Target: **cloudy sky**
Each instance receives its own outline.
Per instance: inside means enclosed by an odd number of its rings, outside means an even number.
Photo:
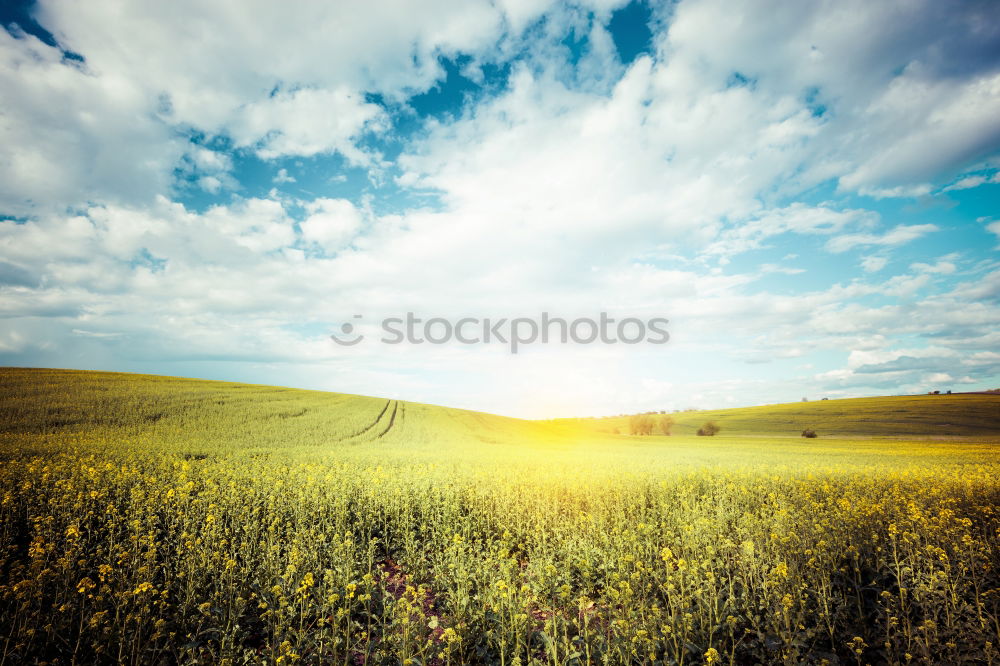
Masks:
[[[643,3],[612,0],[454,0],[280,3],[243,0],[153,2],[18,0],[2,3],[0,39],[0,365],[74,367],[237,380],[386,396],[533,417],[752,404],[824,397],[1000,387],[1000,8],[995,2],[888,1]],[[423,317],[627,316],[669,318],[669,344],[530,344],[514,356],[503,344],[389,345],[378,343],[380,318],[411,312]],[[346,320],[366,339],[350,348],[329,340]]]

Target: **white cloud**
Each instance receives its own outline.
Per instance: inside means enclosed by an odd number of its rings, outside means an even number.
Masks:
[[[863,186],[858,189],[859,193],[863,195],[870,196],[876,199],[897,198],[916,198],[930,193],[932,189],[931,185],[925,183],[914,185],[902,185],[884,188]],[[841,182],[851,182],[849,179]]]
[[[195,147],[188,152],[190,159],[199,170],[211,172],[229,172],[232,168],[232,161],[229,155],[201,147]]]
[[[239,184],[232,174],[233,166],[232,158],[226,153],[207,149],[196,145],[191,145],[183,157],[177,171],[181,179],[192,181],[203,191],[213,194],[217,194],[223,190],[235,190],[239,188]]]
[[[777,265],[775,264],[762,264],[759,269],[762,274],[771,274],[773,273],[789,275],[793,275],[805,273],[807,269]]]
[[[920,272],[946,275],[954,273],[956,271],[956,267],[954,263],[950,261],[943,260],[933,264],[918,262],[911,265],[911,269]]]
[[[296,179],[288,173],[287,169],[281,168],[276,175],[272,180],[273,183],[278,184],[295,183]]]
[[[887,372],[942,372],[965,357],[947,336],[989,335],[1000,323],[1000,306],[974,306],[997,279],[976,277],[941,297],[921,298],[921,309],[907,310],[900,305],[862,306],[856,300],[865,295],[910,295],[930,284],[919,274],[795,294],[752,291],[753,275],[716,275],[636,264],[601,265],[585,288],[564,278],[576,258],[552,249],[518,258],[509,272],[503,268],[516,256],[500,235],[490,236],[480,248],[465,237],[439,248],[458,227],[440,214],[374,218],[339,199],[310,203],[300,235],[277,200],[245,200],[198,215],[162,198],[152,211],[96,206],[77,218],[0,223],[0,247],[12,262],[31,262],[44,255],[44,287],[4,293],[0,302],[22,314],[33,309],[50,319],[44,330],[29,332],[27,322],[11,329],[56,349],[75,348],[61,334],[111,345],[119,336],[140,353],[178,364],[199,356],[275,363],[307,385],[373,394],[405,394],[409,398],[523,414],[586,413],[689,406],[691,387],[677,378],[696,371],[703,407],[753,386],[755,400],[786,396],[754,375],[763,366],[746,366],[747,376],[734,380],[734,359],[764,359],[774,364],[825,349],[855,349],[846,374],[824,376],[826,390],[891,385],[885,373],[857,372],[858,367],[890,363],[904,356],[928,360],[914,370],[886,368]],[[412,308],[425,315],[531,316],[546,306],[563,316],[590,315],[607,306],[632,315],[670,317],[673,341],[665,348],[625,352],[620,347],[529,348],[515,360],[501,348],[387,348],[375,345],[347,353],[322,339],[294,332],[294,326],[311,321],[338,322],[357,312],[365,316],[366,333],[377,335],[377,318]],[[927,350],[891,346],[896,337],[935,334],[943,343]],[[602,385],[634,386],[648,379],[664,383],[655,396],[625,389],[609,397]],[[135,269],[128,266],[143,251],[167,261],[163,269]],[[53,229],[77,229],[62,245],[46,243]],[[999,364],[980,353],[973,375]],[[298,251],[300,242],[324,244],[323,254]],[[433,380],[438,372],[453,377],[447,386]],[[806,384],[795,393],[815,394],[817,384]],[[358,227],[371,224],[372,232],[357,236]],[[535,386],[527,395],[516,386]]]
[[[831,239],[826,243],[826,247],[830,252],[839,253],[844,252],[856,247],[876,246],[893,247],[908,243],[927,234],[938,230],[938,226],[931,224],[922,224],[918,225],[899,225],[881,235],[868,233],[852,234],[844,234]]]
[[[373,158],[356,146],[356,140],[367,129],[378,130],[387,123],[379,105],[365,102],[361,96],[343,87],[332,90],[302,89],[282,91],[239,108],[227,129],[239,147],[253,147],[261,158],[268,159],[283,156],[311,156],[322,153],[340,152],[354,163],[366,164]]]
[[[992,12],[987,6],[967,6],[958,12],[929,0],[912,3],[841,2],[834,4],[802,4],[778,9],[766,3],[743,3],[737,8],[722,0],[683,2],[673,8],[668,34],[659,42],[665,59],[686,64],[683,80],[693,90],[725,82],[735,71],[752,80],[758,97],[774,91],[802,91],[813,96],[812,108],[821,113],[819,140],[809,149],[814,158],[799,179],[807,182],[834,177],[846,191],[863,189],[884,195],[911,196],[927,191],[921,185],[937,177],[943,170],[960,169],[994,151],[1000,135],[1000,75],[995,68],[995,34],[980,27],[992,24]]]
[[[253,147],[263,158],[341,152],[352,161],[365,164],[376,158],[355,144],[359,132],[388,129],[377,106],[364,101],[364,91],[377,91],[394,102],[432,86],[443,73],[437,57],[467,53],[477,57],[495,51],[504,26],[504,14],[486,0],[460,2],[433,0],[406,8],[391,2],[368,3],[364,12],[347,5],[322,2],[299,3],[293,11],[279,11],[267,2],[222,1],[208,5],[190,0],[172,4],[169,11],[155,3],[141,2],[122,7],[112,0],[97,0],[81,5],[42,0],[33,8],[36,17],[66,48],[83,55],[85,64],[62,58],[62,52],[29,35],[15,36],[0,30],[0,86],[4,91],[0,140],[5,159],[0,160],[0,213],[23,215],[44,208],[56,210],[93,201],[137,203],[168,192],[174,171],[187,148],[182,137],[186,132],[232,137],[239,146]],[[210,167],[202,184],[211,191],[231,185]],[[522,17],[538,13],[525,6]]]
[[[222,187],[222,181],[218,178],[214,176],[203,176],[198,181],[199,186],[204,190],[210,193],[218,193]]]
[[[75,335],[96,338],[112,338],[121,337],[121,333],[90,331],[79,329],[72,329],[71,332]]]
[[[979,186],[987,182],[989,182],[986,176],[980,175],[965,176],[949,186],[945,187],[943,191],[949,191],[971,189]]]
[[[997,75],[973,8],[955,12],[932,2],[753,5],[695,0],[678,3],[655,40],[655,52],[623,67],[602,21],[617,3],[471,2],[300,4],[292,11],[263,2],[67,3],[41,0],[39,18],[65,46],[84,55],[85,66],[64,61],[58,49],[1,32],[0,211],[31,219],[0,222],[2,274],[0,351],[63,364],[82,357],[136,369],[194,368],[206,358],[244,369],[249,378],[539,415],[690,406],[750,394],[757,400],[898,384],[900,377],[916,386],[928,372],[983,377],[1000,363],[980,355],[1000,344],[1000,272],[993,263],[926,255],[902,246],[939,228],[844,205],[845,191],[883,198],[924,196],[985,166],[998,144]],[[374,335],[376,317],[408,310],[445,315],[526,316],[545,310],[571,317],[605,310],[671,318],[671,345],[625,353],[622,348],[529,349],[515,360],[498,348],[368,348],[348,352],[325,341],[322,328],[359,312]],[[399,199],[384,201],[377,177],[362,194],[343,174],[307,174],[320,160],[294,166],[303,183],[337,183],[307,199],[240,197],[232,153],[214,149],[227,141],[263,159],[341,154],[350,163],[398,178]],[[474,98],[452,116],[427,121],[413,134],[400,134],[408,97],[441,81],[441,57],[469,54],[462,71],[475,80],[482,62],[512,59],[510,84]],[[179,187],[200,187],[229,201],[198,212],[168,198]],[[561,39],[570,25],[589,38],[580,60],[571,64]],[[403,152],[393,164],[382,140],[388,136]],[[835,201],[807,204],[836,183]],[[265,188],[295,181],[281,168]],[[902,273],[884,276],[891,250]],[[792,367],[814,370],[818,378],[789,376]],[[764,257],[749,267],[739,255],[753,251]],[[528,42],[522,31],[548,11]],[[852,349],[845,369],[829,358]],[[835,255],[867,248],[864,258]],[[910,340],[933,341],[923,353]]]
[[[879,221],[876,213],[863,210],[837,210],[824,206],[811,207],[801,203],[794,203],[785,208],[761,212],[748,221],[742,221],[720,234],[720,238],[709,246],[705,253],[724,255],[735,254],[762,247],[766,239],[786,233],[821,235],[831,235],[851,226],[870,227]]]
[[[319,244],[327,252],[331,253],[343,248],[362,229],[363,219],[361,212],[349,201],[341,199],[318,199],[306,205],[308,215],[301,225],[302,235],[305,240]]]
[[[454,123],[433,128],[425,141],[399,161],[406,170],[403,184],[442,191],[450,216],[461,221],[459,235],[474,232],[479,239],[496,237],[502,248],[513,231],[537,248],[552,248],[548,255],[600,247],[607,258],[632,254],[641,233],[645,243],[666,243],[690,249],[710,240],[724,219],[742,220],[756,214],[761,206],[755,195],[794,168],[796,157],[788,148],[808,132],[810,123],[789,100],[754,99],[744,90],[735,89],[709,94],[692,108],[671,79],[670,67],[657,66],[648,59],[640,57],[608,96],[571,91],[548,75],[521,68],[513,75],[511,90]],[[821,234],[823,225],[837,225],[856,218],[852,213],[818,212],[799,206],[772,214],[787,229]],[[756,230],[744,235],[737,229],[725,244],[750,247],[772,232],[765,219]],[[571,232],[575,247],[552,245]],[[771,133],[790,124],[798,129]]]
[[[591,8],[600,20],[587,24],[591,41],[571,80],[575,85],[598,92],[621,72],[609,37],[601,22],[619,2],[593,2],[578,10],[547,2],[431,2],[406,10],[382,2],[368,3],[364,12],[325,3],[300,3],[293,12],[279,12],[265,3],[219,2],[209,7],[187,0],[168,12],[152,3],[135,3],[124,9],[99,0],[80,5],[43,0],[37,7],[38,18],[63,44],[86,57],[85,72],[33,38],[4,37],[9,66],[4,86],[19,103],[7,145],[33,145],[17,160],[8,194],[24,210],[59,193],[64,201],[75,192],[110,192],[134,201],[164,191],[180,149],[172,129],[189,128],[212,135],[225,134],[266,158],[340,152],[359,165],[379,159],[356,141],[366,130],[387,131],[391,125],[380,108],[364,100],[364,91],[377,91],[392,103],[434,85],[443,73],[437,57],[466,53],[473,58],[464,68],[472,77],[478,62],[509,56],[522,43],[521,31],[548,10],[551,18],[542,25],[558,46],[558,30],[577,25]],[[681,2],[656,41],[659,64],[644,76],[640,67],[627,85],[645,99],[623,97],[608,113],[645,100],[654,103],[649,112],[620,116],[640,121],[660,152],[695,166],[702,151],[710,182],[741,165],[749,190],[780,168],[788,178],[780,187],[796,189],[828,178],[876,196],[913,196],[929,191],[925,176],[971,158],[1000,136],[997,79],[982,63],[990,38],[974,28],[985,18],[974,8],[949,13],[930,1],[906,8],[859,3],[784,9],[779,13],[748,4],[738,10],[715,0]],[[37,154],[38,140],[25,141],[25,126],[66,126],[34,101],[54,93],[68,99],[49,108],[95,108],[83,116],[99,120],[102,136],[77,156],[59,138],[89,133],[91,122],[66,132],[46,133],[50,154]],[[130,168],[87,169],[89,155],[108,153],[125,141],[135,148]],[[546,44],[534,43],[533,66],[566,84],[566,66]],[[735,70],[750,78],[752,87],[724,88]],[[971,58],[962,71],[947,58]],[[225,188],[231,187],[218,173],[205,173]],[[761,179],[751,172],[765,165]],[[249,12],[257,21],[239,20]]]
[[[1000,238],[1000,220],[994,221],[986,225],[986,230],[996,235]],[[997,246],[1000,248],[1000,245]]]
[[[953,382],[954,378],[950,374],[943,372],[937,372],[935,373],[930,373],[925,377],[925,381],[932,384],[939,383],[944,383]]]
[[[29,35],[14,36],[0,28],[0,89],[5,90],[0,104],[0,213],[26,216],[43,210],[59,210],[87,199],[138,202],[168,189],[171,171],[183,153],[183,146],[156,116],[154,103],[134,80],[116,73],[104,76],[81,64],[64,60],[60,51]]]
[[[982,152],[985,145],[995,144],[1000,138],[1000,72],[985,73],[969,81],[934,77],[925,64],[910,65],[905,72],[893,81],[868,112],[870,123],[882,126],[892,139],[881,151],[869,146],[871,157],[863,164],[840,180],[843,187],[871,188],[875,196],[918,196],[931,190],[930,185],[883,189],[873,186],[877,183],[897,181],[919,181],[942,170],[962,168],[970,162],[985,156]]]
[[[875,255],[871,255],[863,258],[860,265],[865,272],[878,272],[884,269],[888,262],[887,257]]]
[[[1000,369],[997,359],[980,354],[965,356],[948,347],[934,346],[923,348],[902,348],[869,352],[853,351],[850,356],[847,367],[823,373],[817,377],[831,387],[856,388],[867,387],[874,390],[890,390],[897,393],[930,391],[947,389],[940,384],[973,384],[978,382],[969,375],[958,377],[959,372],[973,367],[982,376],[995,375]]]

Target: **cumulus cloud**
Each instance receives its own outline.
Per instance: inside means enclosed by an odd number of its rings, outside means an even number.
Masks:
[[[1000,183],[1000,172],[995,172],[991,175],[976,174],[963,177],[943,189],[944,192],[951,191],[969,189],[975,188],[987,183]]]
[[[174,171],[178,181],[176,185],[180,189],[192,184],[203,190],[212,194],[217,194],[224,190],[235,190],[239,188],[239,184],[232,174],[233,164],[231,156],[225,152],[210,150],[198,145],[191,145]]]
[[[717,240],[708,247],[705,253],[727,255],[760,248],[767,238],[790,232],[801,234],[830,235],[849,227],[872,227],[878,222],[878,215],[870,211],[860,210],[837,210],[824,206],[812,207],[797,202],[785,208],[767,211],[724,231]]]
[[[238,147],[252,147],[264,159],[286,156],[311,156],[321,153],[339,152],[353,162],[365,164],[373,158],[357,147],[357,138],[367,129],[376,130],[386,124],[384,113],[378,105],[365,102],[361,96],[343,88],[332,90],[304,89],[282,91],[239,108],[227,131]]]
[[[1000,372],[1000,362],[988,356],[968,357],[946,347],[929,347],[927,348],[887,350],[875,352],[852,352],[847,368],[823,374],[830,385],[842,388],[859,387],[883,388],[897,387],[915,391],[921,391],[942,388],[941,384],[964,384],[977,383],[966,374],[971,371],[988,376]]]
[[[361,230],[363,223],[362,213],[349,201],[341,199],[317,199],[306,205],[308,216],[301,224],[302,237],[307,241],[317,243],[327,252],[334,252],[342,247]]]
[[[31,215],[38,211],[57,210],[90,200],[143,201],[169,189],[172,170],[186,150],[156,114],[155,98],[151,99],[134,79],[115,73],[103,75],[85,64],[65,59],[61,50],[44,43],[34,36],[0,30],[0,87],[5,91],[0,104],[0,213],[11,215]]]
[[[827,249],[836,253],[845,252],[856,247],[876,246],[893,247],[908,243],[927,234],[938,230],[938,226],[931,224],[924,224],[920,225],[899,225],[883,234],[872,234],[868,233],[856,234],[844,234],[831,239],[826,244]]]
[[[885,268],[888,262],[888,258],[884,256],[874,255],[863,257],[861,264],[862,269],[866,272],[878,272]]]
[[[993,221],[986,225],[986,229],[990,232],[996,235],[1000,240],[1000,221]],[[1000,248],[1000,244],[998,244],[998,248]]]
[[[663,53],[675,61],[681,59],[700,76],[685,78],[693,87],[727,79],[735,71],[754,83],[757,94],[770,90],[798,91],[821,118],[823,141],[815,144],[815,158],[803,179],[836,177],[844,189],[862,189],[890,196],[923,192],[923,185],[945,171],[959,169],[994,152],[1000,131],[1000,78],[995,53],[998,38],[995,8],[986,2],[963,4],[959,11],[928,0],[917,2],[806,4],[779,10],[764,3],[747,3],[735,8],[721,0],[681,3],[672,14],[669,30],[660,43]]]
[[[924,273],[929,273],[947,275],[956,272],[956,266],[952,261],[942,260],[934,264],[918,262],[911,265],[911,269]]]
[[[531,415],[712,405],[751,392],[756,400],[806,393],[916,387],[932,377],[987,378],[1000,371],[990,352],[1000,344],[1000,268],[970,241],[969,255],[921,254],[915,240],[940,230],[939,225],[901,218],[895,200],[968,189],[996,179],[990,159],[1000,149],[998,31],[988,3],[949,8],[933,2],[768,5],[685,0],[655,18],[651,49],[628,64],[620,61],[607,21],[620,2],[433,1],[418,5],[301,3],[291,10],[262,2],[66,3],[40,0],[37,18],[78,61],[28,35],[0,32],[0,214],[0,303],[2,360],[58,365],[86,356],[99,366],[181,372],[209,366],[229,377],[382,394]],[[365,317],[358,329],[374,336],[378,317],[410,310],[445,315],[525,316],[545,310],[574,317],[602,311],[671,318],[672,343],[666,349],[531,348],[515,360],[494,348],[368,348],[348,352],[325,341],[326,330],[356,313]],[[421,116],[413,96],[446,85],[445,63],[481,87],[442,114]],[[262,190],[296,181],[295,194],[250,194],[246,174],[257,173]],[[970,227],[978,241],[1000,235],[999,222]],[[357,166],[370,177],[360,186],[345,174]],[[575,52],[565,44],[570,32],[582,43]]]

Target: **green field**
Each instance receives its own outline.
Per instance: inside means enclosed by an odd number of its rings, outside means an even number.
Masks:
[[[389,399],[262,386],[125,374],[7,368],[0,372],[0,575],[0,663],[681,664],[722,663],[998,663],[1000,639],[1000,459],[1000,395],[958,395],[839,400],[677,414],[673,436],[627,436],[627,419],[522,420]],[[692,436],[707,419],[723,427],[716,437]],[[808,426],[820,432],[814,441],[798,436]]]

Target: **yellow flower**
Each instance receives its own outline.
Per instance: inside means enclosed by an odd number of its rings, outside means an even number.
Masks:
[[[306,593],[310,588],[314,586],[314,577],[311,572],[307,572],[304,576],[297,590],[297,593],[302,594]]]

